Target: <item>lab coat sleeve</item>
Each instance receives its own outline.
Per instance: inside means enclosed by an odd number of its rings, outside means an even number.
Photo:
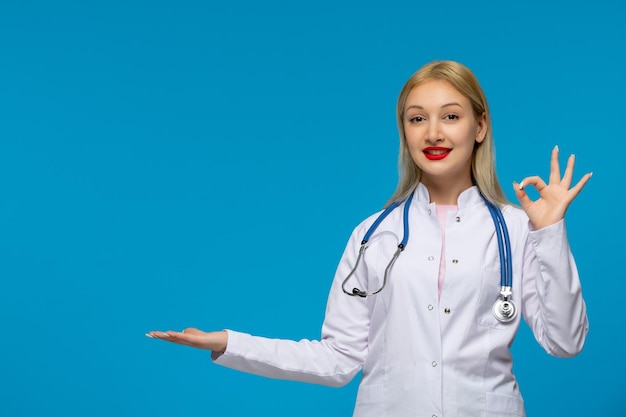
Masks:
[[[347,384],[360,371],[366,355],[369,324],[369,315],[366,301],[358,297],[350,297],[342,292],[341,284],[354,265],[359,245],[357,234],[362,232],[357,230],[352,235],[338,267],[330,292],[320,341],[303,340],[297,341],[266,338],[228,330],[228,342],[226,351],[222,354],[213,353],[212,358],[214,363],[238,370],[266,377],[314,383],[337,387]]]
[[[533,331],[535,338],[549,354],[559,357],[573,357],[582,350],[588,329],[588,321],[577,268],[568,242],[564,220],[555,224],[539,230],[529,232],[524,258],[523,299],[523,311],[525,319]]]

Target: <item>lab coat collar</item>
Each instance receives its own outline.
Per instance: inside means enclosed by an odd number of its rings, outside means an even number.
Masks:
[[[458,209],[460,210],[479,204],[484,204],[483,198],[481,196],[477,186],[472,186],[461,193],[458,198],[457,203]],[[428,189],[422,183],[418,183],[417,187],[416,187],[413,201],[413,205],[416,205],[421,208],[430,209],[434,212],[435,203],[430,203],[430,199]]]

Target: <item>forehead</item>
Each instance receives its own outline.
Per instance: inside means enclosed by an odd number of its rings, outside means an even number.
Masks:
[[[429,80],[412,88],[407,96],[405,103],[405,108],[412,106],[417,106],[424,107],[431,106],[438,107],[455,102],[463,107],[471,107],[470,100],[460,92],[449,82],[445,80]]]

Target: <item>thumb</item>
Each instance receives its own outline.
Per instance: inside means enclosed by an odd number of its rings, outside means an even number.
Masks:
[[[191,328],[185,328],[182,332],[182,333],[196,335],[200,335],[206,333],[202,331],[195,328],[189,327]]]
[[[532,202],[531,200],[525,191],[523,187],[524,180],[522,183],[513,182],[513,186],[515,194],[519,201],[521,206],[524,208],[528,207]]]

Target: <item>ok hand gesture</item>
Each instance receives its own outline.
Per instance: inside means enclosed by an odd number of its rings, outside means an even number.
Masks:
[[[537,230],[551,225],[563,219],[566,211],[570,204],[591,177],[593,173],[586,173],[571,189],[574,165],[574,154],[569,157],[563,177],[561,178],[559,163],[558,159],[559,153],[558,147],[555,147],[552,152],[550,166],[550,172],[549,183],[547,184],[538,176],[525,177],[520,184],[514,182],[515,193],[522,207],[527,214],[532,224]],[[539,193],[539,198],[533,202],[523,188],[529,185],[534,186]]]

